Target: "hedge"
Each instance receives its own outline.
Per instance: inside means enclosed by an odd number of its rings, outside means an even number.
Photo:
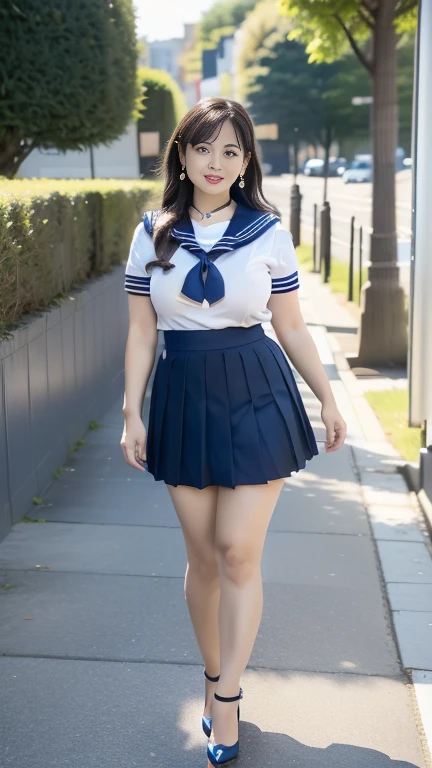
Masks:
[[[138,78],[140,83],[145,89],[143,104],[144,110],[138,122],[138,132],[160,132],[160,155],[162,153],[175,128],[187,111],[187,106],[185,98],[180,88],[170,75],[166,71],[142,67],[138,69]],[[141,158],[141,172],[145,174],[154,167],[159,157],[150,158]]]
[[[55,179],[23,180],[4,181],[0,190],[0,335],[4,336],[15,326],[24,314],[44,309],[54,300],[66,295],[70,289],[110,270],[113,265],[122,263],[127,257],[133,233],[145,209],[157,206],[161,195],[161,186],[158,182],[126,180],[59,180]]]

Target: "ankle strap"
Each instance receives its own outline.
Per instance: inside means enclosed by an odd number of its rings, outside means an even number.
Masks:
[[[215,677],[210,677],[207,673],[205,669],[204,670],[204,674],[207,679],[212,682],[217,682],[219,679],[220,675],[219,675]]]
[[[215,692],[214,695],[215,698],[220,701],[229,702],[235,701],[240,699],[243,698],[243,691],[241,687],[239,693],[237,696],[229,697],[223,697],[219,695]]]

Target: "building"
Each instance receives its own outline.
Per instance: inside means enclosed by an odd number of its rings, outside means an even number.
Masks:
[[[200,86],[200,92],[201,98],[216,96],[224,96],[228,98],[234,98],[235,64],[235,38],[233,34],[230,36],[221,36],[217,48],[204,50],[202,54],[202,78]]]
[[[76,151],[70,151],[62,152],[54,148],[45,150],[41,149],[34,149],[21,165],[17,174],[17,178],[88,178],[92,176],[92,170],[91,153],[93,157],[94,176],[101,178],[139,178],[139,155],[138,150],[137,127],[134,121],[122,136],[108,146],[100,145],[93,148],[92,153],[88,150],[82,152]]]
[[[181,58],[184,48],[185,42],[185,38],[173,38],[166,40],[148,42],[149,54],[149,65],[151,68],[163,70],[169,73],[172,78],[183,88]]]

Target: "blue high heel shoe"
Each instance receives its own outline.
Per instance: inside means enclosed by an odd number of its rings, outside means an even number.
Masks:
[[[210,717],[202,716],[202,727],[205,734],[209,738],[211,734],[212,724],[212,718]],[[211,677],[207,674],[204,668],[204,674],[207,679],[212,682],[218,682],[220,675],[216,677]]]
[[[228,746],[221,744],[212,744],[209,742],[207,746],[207,756],[210,762],[214,766],[226,765],[237,759],[239,755],[239,740],[234,745]],[[232,697],[224,697],[220,696],[216,693],[213,694],[215,698],[220,701],[231,702],[243,698],[243,691],[240,687],[239,695]],[[238,720],[240,716],[240,708],[238,705]]]

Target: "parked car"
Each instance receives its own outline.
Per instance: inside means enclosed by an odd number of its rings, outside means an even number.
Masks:
[[[317,158],[313,158],[306,161],[303,168],[303,172],[305,176],[323,176],[324,160]]]
[[[370,160],[363,160],[355,159],[344,173],[342,178],[345,184],[350,183],[355,183],[372,182],[372,164]]]
[[[303,167],[303,173],[307,176],[317,176],[322,177],[324,174],[324,160],[319,158],[313,158],[306,161]],[[338,158],[332,157],[329,159],[328,176],[336,176],[341,175],[340,169],[342,168],[342,174],[347,166],[347,162],[345,158]]]

